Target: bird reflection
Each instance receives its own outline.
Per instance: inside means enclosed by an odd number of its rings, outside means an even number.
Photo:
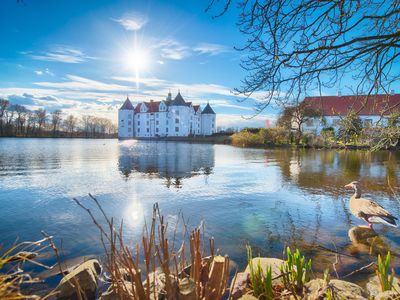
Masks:
[[[121,174],[124,178],[128,180],[136,173],[144,174],[150,177],[156,177],[165,179],[164,185],[168,188],[181,188],[183,184],[183,179],[201,175],[207,176],[213,173],[215,154],[213,145],[205,145],[181,143],[157,142],[150,142],[146,143],[134,144],[130,146],[122,143],[119,148],[119,154],[118,167]]]
[[[375,231],[367,226],[356,226],[351,228],[348,232],[349,238],[352,244],[349,251],[353,254],[362,253],[366,253],[376,255],[382,253],[386,253],[389,249],[388,242]]]

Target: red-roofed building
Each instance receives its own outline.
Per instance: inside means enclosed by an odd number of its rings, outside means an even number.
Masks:
[[[193,105],[192,102],[186,102],[182,96],[179,92],[173,101],[170,92],[165,101],[152,101],[138,103],[134,108],[128,97],[119,111],[119,138],[146,138],[176,136],[203,135],[210,135],[214,133],[216,126],[215,121],[216,115],[210,106],[208,110],[202,111],[200,105]]]
[[[302,103],[302,104],[313,108],[320,112],[321,117],[310,118],[304,123],[302,128],[304,132],[313,132],[319,134],[324,127],[332,127],[336,130],[338,129],[340,122],[351,110],[357,113],[363,122],[364,127],[371,127],[373,126],[386,125],[387,117],[393,113],[400,113],[400,94],[392,94],[390,95],[373,95],[367,96],[363,95],[355,96],[326,96],[306,97]]]

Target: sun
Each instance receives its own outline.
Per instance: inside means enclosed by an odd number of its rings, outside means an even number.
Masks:
[[[127,53],[125,61],[126,61],[127,67],[133,71],[137,72],[145,70],[148,66],[149,61],[148,54],[144,51],[141,49],[133,49]]]

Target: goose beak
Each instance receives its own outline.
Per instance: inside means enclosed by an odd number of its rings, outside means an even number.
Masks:
[[[352,188],[352,184],[348,184],[343,187],[347,188]]]

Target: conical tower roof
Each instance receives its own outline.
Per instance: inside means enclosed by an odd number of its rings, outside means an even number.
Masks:
[[[203,108],[202,114],[215,114],[215,113],[209,104],[208,102],[207,104],[204,109]]]
[[[171,106],[187,106],[186,102],[185,101],[179,91],[177,95],[171,104]]]
[[[130,100],[129,101],[129,97],[127,97],[124,103],[120,108],[120,110],[134,110],[134,108]]]

